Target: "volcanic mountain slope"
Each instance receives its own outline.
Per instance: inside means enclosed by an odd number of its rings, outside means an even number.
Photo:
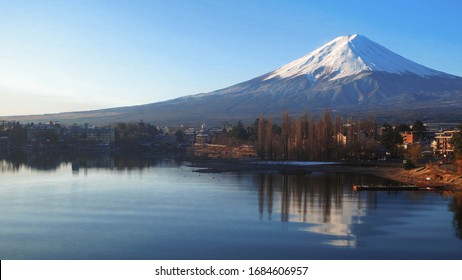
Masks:
[[[269,73],[251,80],[222,90],[190,97],[189,100],[205,98],[210,102],[215,101],[219,96],[228,106],[227,110],[244,113],[252,109],[265,113],[279,113],[282,109],[287,109],[292,112],[300,112],[306,108],[312,111],[319,111],[326,107],[332,109],[348,112],[366,111],[379,113],[383,111],[404,109],[411,110],[461,105],[462,97],[462,78],[427,68],[402,57],[363,36],[357,35],[339,37],[305,56]]]
[[[260,114],[278,116],[284,110],[294,113],[300,113],[306,110],[317,113],[327,108],[346,115],[357,115],[374,113],[379,116],[411,115],[416,118],[423,119],[430,114],[438,115],[442,112],[453,112],[455,118],[462,116],[462,78],[434,70],[413,62],[360,35],[355,35],[339,37],[312,52],[273,71],[248,81],[223,89],[207,93],[188,96],[162,102],[130,107],[126,107],[87,112],[74,113],[67,117],[78,118],[86,117],[88,122],[101,123],[102,119],[109,121],[149,120],[155,123],[172,124],[247,119],[254,119]],[[57,119],[65,120],[65,115],[55,115]]]

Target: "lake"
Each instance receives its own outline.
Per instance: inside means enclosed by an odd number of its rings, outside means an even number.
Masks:
[[[382,178],[344,173],[280,174],[276,172],[251,172],[198,173],[186,162],[159,160],[144,162],[128,159],[115,159],[109,156],[91,160],[60,160],[29,158],[20,161],[0,160],[0,259],[319,259],[462,259],[462,194],[414,191],[388,192],[353,192],[352,184],[395,184]]]

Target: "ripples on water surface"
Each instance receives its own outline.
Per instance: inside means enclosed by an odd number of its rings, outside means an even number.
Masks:
[[[141,167],[127,163],[120,165],[109,159],[90,163],[60,163],[46,170],[33,169],[26,164],[14,164],[4,160],[0,162],[0,259],[462,259],[462,195],[425,192],[353,192],[351,186],[358,183],[377,184],[390,184],[380,178],[347,174],[282,175],[275,173],[257,173],[253,172],[209,174],[192,172],[193,168],[170,161],[161,161]]]

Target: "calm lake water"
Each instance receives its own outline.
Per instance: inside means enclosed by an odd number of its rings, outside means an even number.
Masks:
[[[169,160],[162,160],[147,164],[136,164],[129,160],[120,163],[109,157],[95,161],[73,162],[59,162],[46,166],[28,163],[15,163],[0,159],[0,259],[462,259],[462,195],[454,193],[414,192],[352,192],[352,185],[357,183],[382,184],[391,183],[377,177],[340,174],[283,175],[276,173],[247,172],[214,174],[193,172],[196,168]]]

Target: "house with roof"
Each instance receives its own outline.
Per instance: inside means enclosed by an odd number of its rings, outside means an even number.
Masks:
[[[444,131],[435,133],[435,139],[432,144],[432,146],[434,150],[435,155],[454,155],[454,146],[452,142],[452,140],[455,134],[460,132],[460,130],[446,130],[448,131]]]

